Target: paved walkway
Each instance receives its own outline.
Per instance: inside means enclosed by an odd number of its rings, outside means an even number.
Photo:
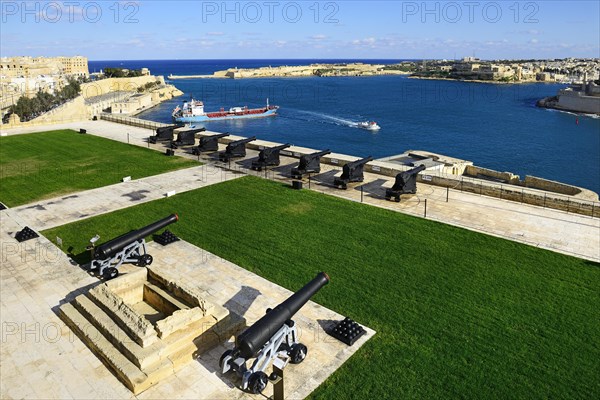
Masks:
[[[0,398],[5,399],[176,399],[262,399],[264,396],[251,396],[238,389],[240,381],[234,374],[222,375],[219,370],[219,358],[224,351],[233,347],[232,339],[224,346],[219,346],[202,355],[179,371],[141,394],[134,396],[69,329],[56,315],[58,306],[98,284],[98,280],[76,265],[72,265],[67,257],[43,236],[21,243],[14,240],[14,233],[26,223],[15,209],[0,211],[0,242],[2,265],[0,269],[0,315],[1,319],[0,374]],[[210,300],[244,316],[250,324],[263,316],[266,308],[275,306],[289,296],[291,292],[231,263],[181,240],[166,247],[153,243],[148,244],[148,252],[155,258],[151,268],[160,269],[210,294]],[[375,334],[367,328],[368,333],[350,348],[327,335],[324,330],[334,321],[342,320],[343,316],[310,301],[294,318],[301,334],[300,340],[309,347],[308,358],[301,364],[287,366],[285,386],[288,398],[300,399],[305,397],[323,382],[369,339]],[[122,274],[137,267],[126,265],[121,268]],[[273,388],[270,384],[263,394],[270,395]],[[336,282],[332,276],[332,282],[321,290],[326,290]]]
[[[1,320],[0,355],[0,398],[136,399],[70,330],[56,315],[57,306],[97,284],[98,280],[72,262],[43,236],[20,244],[14,238],[14,233],[27,224],[37,231],[163,197],[169,190],[190,190],[239,176],[211,165],[172,172],[0,211],[0,316]],[[383,191],[392,185],[392,178],[366,173],[365,184],[342,191],[329,186],[335,175],[341,172],[340,168],[324,165],[323,172],[311,180],[311,189],[355,201],[363,201],[372,205],[423,217],[427,203],[427,218],[596,261],[600,260],[600,219],[593,218],[450,190],[448,203],[445,189],[420,183],[418,195],[404,197],[400,204],[381,199]],[[251,322],[263,314],[266,307],[275,305],[288,296],[290,292],[224,260],[182,241],[163,248],[154,243],[149,246],[155,260],[154,266],[182,276],[210,293],[218,303],[242,314]],[[328,322],[342,316],[310,302],[299,314],[297,320],[310,349],[309,358],[287,375],[286,386],[289,398],[303,398],[321,383],[353,353],[367,338],[349,348],[326,336],[323,331]],[[223,377],[217,370],[218,358],[226,347],[221,346],[202,356],[174,375],[137,397],[141,399],[164,398],[259,398],[244,394],[234,386],[239,382],[233,377]],[[102,121],[89,121],[51,128],[87,129],[90,133],[147,147],[145,140],[151,131]],[[268,174],[270,178],[286,180],[289,169],[297,163],[296,159],[283,157],[281,167]],[[249,150],[247,159],[232,164],[237,168],[246,168],[258,152]],[[258,176],[266,173],[249,172]]]
[[[394,178],[371,173],[365,173],[364,184],[351,184],[347,190],[338,189],[332,186],[334,177],[341,175],[341,167],[323,164],[321,173],[311,178],[310,189],[326,194],[368,204],[378,207],[426,218],[534,246],[598,262],[600,258],[600,219],[587,216],[490,197],[419,183],[417,195],[403,195],[400,203],[384,200],[385,189],[393,186]],[[289,181],[290,170],[299,163],[295,158],[281,157],[281,165],[268,173],[268,178]],[[246,158],[233,163],[231,168],[264,178],[266,173],[248,170],[251,163],[258,155],[257,151],[249,150]],[[304,188],[308,188],[308,180],[304,179]]]
[[[393,186],[393,178],[366,172],[363,188],[363,201],[372,205],[418,216],[425,216],[425,200],[427,200],[427,218],[535,246],[595,261],[600,261],[600,219],[484,196],[452,190],[448,191],[450,201],[446,202],[446,189],[431,185],[419,184],[417,196],[404,196],[401,203],[388,202],[383,199],[385,188]],[[73,123],[51,127],[58,129],[87,129],[88,133],[141,146],[148,147],[146,138],[153,133],[147,129],[132,127],[105,121],[85,121],[80,123]],[[333,180],[333,176],[341,174],[341,168],[329,165],[322,165],[322,173],[314,178],[310,189],[355,201],[361,201],[360,185],[345,191],[336,189],[330,185]],[[296,158],[282,157],[281,167],[270,173],[269,178],[288,180],[289,171],[297,162]],[[252,159],[256,158],[258,151],[249,150],[246,158],[232,163],[233,167],[254,175],[264,177],[265,173],[258,173],[248,170]],[[161,143],[149,146],[163,152],[164,147]],[[210,156],[203,156],[202,160],[209,163],[215,162]],[[176,154],[191,158],[196,156],[179,151]],[[11,134],[25,133],[17,130],[10,130]],[[49,130],[43,127],[36,130]]]
[[[196,167],[188,168],[94,189],[56,198],[39,201],[17,207],[13,209],[21,219],[27,221],[30,227],[35,230],[43,230],[62,225],[82,219],[91,217],[165,197],[168,192],[175,191],[179,193],[200,188],[217,183],[237,178],[241,174],[236,174],[208,165],[203,165]]]

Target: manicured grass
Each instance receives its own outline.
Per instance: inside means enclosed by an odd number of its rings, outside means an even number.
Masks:
[[[410,398],[440,399],[459,398],[487,399],[492,398],[600,398],[600,265],[571,257],[449,226],[308,191],[293,191],[279,184],[251,177],[245,177],[43,232],[49,238],[62,237],[65,247],[74,246],[75,252],[83,253],[88,239],[98,232],[105,240],[175,212],[179,213],[180,221],[168,227],[179,236],[291,290],[297,290],[323,269],[333,280],[312,299],[377,330],[377,334],[311,396],[316,399],[387,399]]]
[[[158,152],[90,135],[82,135],[68,129],[48,132],[0,137],[0,201],[9,206],[15,206],[43,199],[120,182],[123,177],[130,176],[135,179],[199,164],[179,157],[166,157]]]

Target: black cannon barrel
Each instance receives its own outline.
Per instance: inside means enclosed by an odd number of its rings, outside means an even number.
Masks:
[[[402,173],[404,177],[412,176],[417,174],[422,171],[426,169],[425,165],[422,164],[418,166],[406,171],[400,173],[401,175]]]
[[[282,150],[286,148],[291,147],[292,145],[288,143],[282,145],[270,147],[269,148],[265,148],[261,151],[275,151]]]
[[[237,351],[240,356],[246,359],[256,356],[265,343],[280,329],[287,320],[291,319],[310,298],[320,290],[323,286],[329,282],[329,277],[326,273],[321,272],[312,280],[282,303],[270,311],[255,323],[239,335],[237,339]]]
[[[230,142],[227,147],[227,148],[234,147],[251,142],[252,141],[256,140],[256,137],[254,136],[244,139],[242,139]]]
[[[419,166],[406,171],[401,172],[396,175],[395,182],[392,189],[397,191],[402,190],[416,191],[416,175],[427,168],[423,165]]]
[[[179,132],[179,134],[193,134],[202,132],[206,130],[206,128],[202,127],[203,128],[198,128],[182,131]]]
[[[272,159],[277,160],[278,163],[279,157],[279,151],[283,149],[287,148],[291,146],[291,144],[284,144],[282,145],[262,149],[259,154],[259,161],[264,161],[268,162]]]
[[[309,154],[302,155],[300,158],[299,165],[298,169],[303,170],[307,168],[307,167],[311,162],[311,161],[331,153],[332,152],[328,149],[326,150]]]
[[[229,133],[222,133],[224,134],[219,134],[208,136],[204,136],[200,138],[200,144],[203,144],[208,141],[215,140],[229,136]]]
[[[332,151],[328,149],[325,150],[313,153],[304,156],[315,157],[322,157],[322,156],[330,154]],[[304,157],[303,155],[302,157]]]
[[[350,162],[344,165],[342,170],[343,170],[342,174],[340,178],[341,180],[348,179],[354,179],[358,177],[363,177],[363,166],[368,162],[374,159],[370,156],[365,158]]]
[[[163,127],[160,127],[156,129],[156,133],[159,134],[164,131],[169,131],[170,129],[171,133],[174,129],[183,127],[185,125],[181,124],[177,124],[175,125],[171,125]]]
[[[137,230],[132,231],[109,241],[97,247],[94,254],[94,259],[106,259],[112,256],[129,244],[135,241],[139,240],[168,225],[177,221],[178,221],[178,214],[171,214],[171,215]]]
[[[347,163],[345,166],[347,165],[349,169],[350,168],[354,168],[365,164],[368,162],[372,161],[374,159],[370,156],[351,162]]]

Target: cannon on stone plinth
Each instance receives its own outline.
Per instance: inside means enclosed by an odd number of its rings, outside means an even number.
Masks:
[[[199,145],[192,149],[192,153],[195,155],[199,155],[203,152],[218,151],[218,140],[225,137],[229,136],[229,133],[223,133],[225,134],[220,134],[208,136],[204,136],[199,139]]]
[[[219,159],[222,161],[227,161],[231,159],[231,158],[244,157],[246,156],[246,150],[245,145],[250,142],[256,140],[256,136],[252,136],[252,137],[244,139],[233,141],[228,144],[224,152],[219,153]]]
[[[176,141],[172,141],[170,146],[172,149],[176,149],[179,147],[187,146],[191,146],[195,145],[195,137],[196,133],[202,132],[206,130],[203,126],[202,128],[194,129],[183,131],[178,133]]]
[[[267,385],[268,378],[265,372],[271,361],[278,358],[287,360],[293,364],[297,364],[303,361],[307,354],[307,347],[298,342],[298,334],[295,322],[291,319],[313,295],[329,282],[329,276],[322,271],[311,281],[283,302],[273,309],[268,309],[265,315],[239,335],[237,337],[235,349],[225,351],[220,359],[220,367],[223,373],[233,370],[242,378],[241,388],[256,394],[261,393]],[[246,364],[252,358],[256,358],[249,368]]]
[[[259,154],[258,160],[253,161],[251,165],[252,169],[260,171],[264,168],[270,166],[280,166],[280,151],[287,148],[291,146],[289,143],[278,146],[267,148],[262,149]]]
[[[297,179],[302,179],[303,174],[310,173],[319,173],[321,169],[320,166],[320,160],[322,156],[330,154],[332,152],[328,149],[326,150],[305,155],[301,155],[298,167],[292,168],[291,173],[292,178]]]
[[[403,194],[415,194],[417,189],[416,181],[418,173],[426,169],[425,165],[421,165],[410,170],[398,173],[395,178],[395,182],[392,188],[386,189],[385,199],[390,200],[394,198],[396,202],[400,202],[400,196]]]
[[[365,158],[348,163],[343,166],[343,170],[342,175],[338,178],[334,178],[334,185],[343,189],[347,189],[347,184],[353,182],[362,182],[364,179],[364,165],[374,159],[370,156]]]
[[[156,129],[156,135],[148,137],[149,142],[154,144],[158,142],[167,141],[172,141],[173,139],[174,130],[180,128],[184,126],[183,124],[176,124],[178,125],[173,125],[162,127]]]
[[[97,240],[97,237],[89,241],[93,244],[87,248],[92,252],[92,258],[89,269],[94,270],[98,269],[98,273],[108,279],[115,278],[119,273],[118,268],[124,263],[134,263],[142,267],[151,264],[153,260],[152,256],[146,253],[145,238],[155,232],[177,221],[178,217],[176,213],[137,230],[134,230],[95,247],[93,243]]]

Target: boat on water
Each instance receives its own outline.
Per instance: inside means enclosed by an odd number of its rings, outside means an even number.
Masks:
[[[368,130],[378,130],[382,128],[374,121],[365,121],[363,122],[358,122],[356,127]]]
[[[192,122],[202,122],[218,120],[257,118],[275,116],[279,106],[269,105],[268,99],[265,107],[260,108],[250,109],[246,106],[242,107],[233,107],[228,110],[222,109],[214,112],[205,112],[203,102],[198,100],[191,99],[189,102],[185,101],[181,107],[177,106],[172,113],[172,117],[175,122],[181,122],[185,123]]]

